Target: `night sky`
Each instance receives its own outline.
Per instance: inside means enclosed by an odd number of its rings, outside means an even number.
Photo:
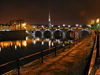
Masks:
[[[48,15],[50,9],[52,21],[52,24],[56,24],[60,25],[65,24],[86,24],[88,20],[92,19],[96,19],[96,18],[100,17],[100,0],[0,0],[0,23],[6,23],[10,21],[8,20],[19,19],[17,18],[23,19],[28,22],[32,24],[47,24],[48,22]]]

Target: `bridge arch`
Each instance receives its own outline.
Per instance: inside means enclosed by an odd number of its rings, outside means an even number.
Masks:
[[[51,38],[52,35],[51,30],[47,29],[48,30],[45,30],[43,34],[44,38]]]
[[[81,37],[84,37],[82,38],[89,36],[91,32],[91,31],[87,29],[85,29],[81,30],[80,34],[81,32]]]
[[[37,31],[34,31],[35,38],[41,38],[42,36],[42,32],[39,30],[35,30]]]
[[[63,38],[63,33],[60,29],[56,29],[53,34],[53,35],[55,39],[59,39]]]
[[[72,29],[70,29],[66,31],[65,35],[67,40],[75,40],[79,39],[79,33],[76,31]]]

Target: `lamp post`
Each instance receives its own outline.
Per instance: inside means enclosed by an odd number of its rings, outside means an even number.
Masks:
[[[68,25],[68,28],[72,27],[70,26],[72,25]]]
[[[78,26],[81,28],[82,26],[83,25]]]
[[[22,28],[26,29],[26,27],[27,23],[22,23],[21,26],[21,30]]]
[[[99,24],[100,23],[100,19],[98,18],[97,17],[96,23]]]
[[[80,25],[76,24],[76,28],[77,27]]]
[[[53,30],[54,25],[51,25],[52,27]]]
[[[65,24],[63,24],[63,30],[65,28]]]
[[[60,28],[60,26],[57,27]]]

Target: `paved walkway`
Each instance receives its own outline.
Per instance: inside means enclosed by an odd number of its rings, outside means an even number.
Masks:
[[[96,71],[95,75],[100,75],[100,66]]]
[[[100,75],[100,63],[95,67],[99,67],[98,68],[96,71],[95,75]],[[99,57],[100,55],[100,45],[99,43]],[[100,61],[100,56],[98,59],[99,63]],[[100,32],[99,34],[99,37],[100,38]],[[99,41],[100,44],[100,39]]]
[[[69,50],[65,49],[64,52],[60,53],[58,56],[45,60],[44,63],[34,68],[34,66],[32,66],[32,63],[24,66],[22,67],[21,68],[21,75],[84,75],[85,66],[87,65],[88,58],[91,52],[91,50],[93,43],[93,37],[89,37],[83,40],[83,41],[79,43]]]

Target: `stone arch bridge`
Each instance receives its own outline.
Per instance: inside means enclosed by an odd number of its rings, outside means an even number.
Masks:
[[[62,39],[75,40],[85,37],[89,36],[90,35],[92,31],[89,29],[34,29],[36,30],[27,31],[29,30],[25,31],[29,34],[30,34],[35,38],[45,38],[58,39]]]

